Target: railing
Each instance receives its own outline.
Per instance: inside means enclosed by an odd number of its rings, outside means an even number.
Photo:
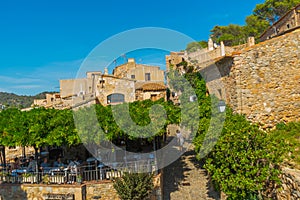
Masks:
[[[4,170],[0,171],[0,183],[12,183],[19,184],[23,183],[36,184],[68,184],[79,183],[90,181],[96,181],[111,180],[115,178],[121,177],[125,172],[131,173],[140,172],[145,172],[152,173],[157,170],[155,162],[150,160],[146,161],[139,161],[123,163],[110,163],[110,167],[101,164],[99,165],[90,165],[82,166],[78,167],[75,171],[71,171],[66,168],[63,169],[53,168],[46,172],[26,172],[26,170],[21,170],[12,172],[8,172]]]

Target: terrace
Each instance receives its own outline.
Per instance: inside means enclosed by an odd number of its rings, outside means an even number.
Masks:
[[[119,162],[103,163],[98,161],[94,158],[87,159],[86,165],[81,164],[75,167],[77,168],[63,167],[48,167],[46,171],[30,172],[27,171],[26,166],[19,169],[11,170],[4,168],[0,172],[0,183],[3,184],[80,184],[88,182],[96,182],[115,179],[122,176],[124,172],[132,173],[139,172],[144,171],[142,172],[154,173],[157,171],[157,167],[155,157],[151,156],[147,158],[143,158],[140,156],[135,156],[130,159],[126,159],[125,162]]]

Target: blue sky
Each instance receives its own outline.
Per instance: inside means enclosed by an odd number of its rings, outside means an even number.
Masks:
[[[211,30],[215,25],[244,24],[245,17],[250,15],[256,4],[264,2],[261,0],[242,1],[238,0],[226,1],[221,0],[209,1],[192,0],[178,1],[166,1],[160,0],[143,1],[139,0],[119,1],[110,0],[104,1],[99,0],[73,1],[42,0],[36,1],[11,1],[0,1],[0,80],[0,91],[11,92],[19,94],[33,95],[41,92],[58,90],[59,84],[59,79],[65,79],[74,78],[83,60],[98,44],[110,37],[121,32],[136,28],[147,27],[160,27],[174,30],[182,33],[196,40],[207,40]],[[155,52],[151,55],[132,54],[138,62],[163,64],[165,51]],[[183,43],[181,48],[186,48]],[[181,49],[174,49],[176,51]]]

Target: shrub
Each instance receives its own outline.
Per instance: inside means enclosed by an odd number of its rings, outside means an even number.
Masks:
[[[143,200],[147,198],[150,194],[152,191],[154,187],[153,180],[153,175],[146,173],[124,173],[122,177],[114,180],[114,184],[113,185],[117,192],[119,196],[122,200]]]
[[[262,131],[256,126],[247,121],[244,116],[234,114],[229,110],[227,113],[226,119],[223,130],[219,139],[211,152],[206,156],[204,168],[208,171],[211,176],[211,178],[217,189],[221,190],[227,194],[229,198],[227,199],[255,199],[262,195],[267,188],[276,183],[279,184],[280,182],[279,176],[280,172],[279,165],[282,161],[283,155],[286,153],[287,149],[283,140],[278,140],[267,133]],[[198,140],[198,145],[200,144]]]

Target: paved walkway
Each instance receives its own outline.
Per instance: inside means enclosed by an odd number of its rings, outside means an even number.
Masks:
[[[164,200],[209,200],[220,199],[219,192],[213,191],[208,180],[208,177],[205,170],[200,168],[199,163],[195,158],[195,152],[191,150],[192,151],[188,151],[183,155],[175,162],[170,165],[164,169]]]

